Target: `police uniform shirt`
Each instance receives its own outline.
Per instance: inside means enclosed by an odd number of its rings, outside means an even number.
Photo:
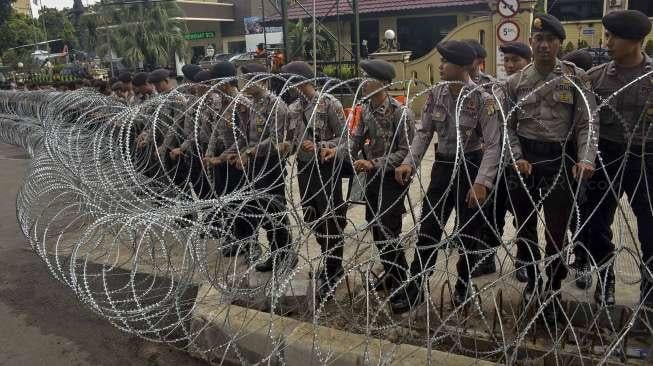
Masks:
[[[619,90],[637,78],[653,70],[653,59],[644,54],[644,62],[636,67],[628,69],[620,68],[612,61],[606,64],[600,65],[588,71],[589,76],[594,91],[600,99],[598,103],[603,104],[598,114],[601,132],[600,138],[619,143],[630,143],[636,146],[653,143],[653,133],[650,126],[653,121],[653,75],[644,78],[620,91]]]
[[[327,147],[332,148],[336,147],[340,144],[341,138],[347,137],[344,134],[346,124],[345,117],[342,105],[339,100],[329,94],[318,94],[317,92],[311,100],[307,100],[303,96],[299,98],[289,106],[289,125],[288,129],[289,137],[293,145],[293,150],[297,150],[297,158],[302,161],[307,162],[315,157],[314,152],[307,152],[300,149],[301,144],[305,139],[313,142],[319,147],[323,148]]]
[[[496,82],[495,78],[487,74],[480,71],[479,71],[477,75],[471,79],[473,82],[480,86],[488,92],[492,90],[492,85]]]
[[[162,146],[169,150],[179,146],[180,141],[184,140],[184,124],[188,113],[192,113],[192,107],[197,97],[187,94],[182,94],[176,91],[167,94],[163,108],[157,108],[158,113],[157,124],[157,129],[161,129],[161,131],[166,131]]]
[[[337,155],[346,159],[352,158],[356,161],[359,151],[364,150],[366,160],[370,160],[376,169],[394,169],[402,163],[409,152],[409,144],[414,135],[414,117],[412,112],[392,98],[388,96],[381,106],[373,108],[369,102],[364,105],[361,114],[361,119],[347,141],[340,145],[337,151]]]
[[[248,154],[252,154],[257,151],[266,152],[273,146],[284,140],[284,133],[287,121],[288,112],[288,108],[282,100],[266,89],[260,97],[249,100],[242,100],[247,108],[239,108],[238,131],[237,142],[228,149],[229,153],[235,153],[240,149]]]
[[[235,115],[234,110],[236,106],[235,94],[225,94],[221,93],[213,93],[214,116],[215,118],[206,153],[208,157],[217,156],[225,153],[227,147],[231,147],[235,142],[235,135],[234,122]]]
[[[184,128],[185,141],[180,146],[184,153],[188,153],[195,149],[198,144],[201,150],[205,150],[209,143],[215,123],[215,117],[218,113],[221,102],[216,94],[211,93],[203,97],[192,98],[196,101],[191,105],[185,115]]]
[[[527,65],[524,69],[511,76],[507,81],[506,98],[517,103],[517,107],[510,117],[507,130],[511,148],[515,158],[520,160],[523,156],[518,136],[529,139],[547,142],[565,142],[572,134],[575,138],[578,160],[588,163],[593,165],[598,143],[598,124],[595,120],[590,126],[588,110],[582,97],[576,87],[563,75],[568,75],[581,89],[584,96],[591,96],[588,77],[584,71],[569,62],[556,60],[556,64],[552,72],[545,76],[541,75],[532,64]],[[587,97],[590,112],[596,109],[595,98]],[[510,113],[511,108],[505,112]]]
[[[463,152],[467,153],[484,149],[483,158],[474,182],[492,188],[495,179],[500,155],[500,127],[494,97],[480,90],[474,90],[477,85],[471,80],[463,87],[461,100],[462,104],[458,120],[459,127],[456,120],[456,105],[458,97],[452,94],[447,84],[439,84],[430,92],[422,114],[411,148],[410,154],[405,158],[403,163],[417,168],[429,145],[436,131],[438,136],[437,154],[454,157],[458,149],[459,130]]]

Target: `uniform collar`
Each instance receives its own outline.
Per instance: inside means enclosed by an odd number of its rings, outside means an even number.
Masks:
[[[645,72],[650,72],[653,68],[653,59],[649,56],[646,53],[642,52],[644,59],[643,63]],[[618,74],[616,64],[614,61],[610,61],[607,68],[607,74],[611,76],[615,76]]]
[[[388,95],[387,95],[383,103],[379,106],[373,109],[371,104],[370,102],[370,107],[372,114],[380,116],[384,116],[387,115],[391,105],[390,98],[392,98]]]

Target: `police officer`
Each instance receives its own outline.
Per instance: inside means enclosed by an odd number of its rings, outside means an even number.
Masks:
[[[563,56],[562,60],[568,61],[574,63],[578,67],[585,71],[587,71],[592,68],[593,64],[593,59],[591,54],[585,50],[581,49],[570,52]]]
[[[528,282],[524,292],[524,303],[528,304],[540,290],[542,282],[537,262],[542,257],[539,251],[537,231],[533,229],[538,218],[538,206],[543,205],[546,224],[546,254],[549,258],[546,267],[548,281],[546,289],[552,297],[545,308],[544,319],[551,324],[555,324],[560,311],[559,294],[555,294],[566,275],[565,259],[563,251],[567,229],[574,205],[573,191],[577,180],[590,178],[594,170],[598,125],[589,123],[589,114],[581,95],[567,78],[573,80],[584,89],[588,83],[584,72],[571,63],[559,60],[556,56],[566,35],[562,24],[552,15],[544,14],[534,16],[530,40],[534,56],[534,62],[509,78],[506,85],[507,100],[519,103],[509,118],[507,131],[516,174],[510,174],[509,191],[517,224],[518,245],[523,245],[528,257]],[[589,97],[590,111],[594,109],[595,103]]]
[[[129,105],[133,104],[134,91],[133,88],[132,79],[132,75],[129,71],[124,71],[119,74],[118,79],[121,83],[122,81],[125,97],[125,99]]]
[[[489,198],[486,208],[488,221],[490,225],[483,225],[482,242],[492,247],[499,247],[503,243],[502,239],[504,231],[506,213],[510,210],[507,183],[507,176],[504,168],[508,161],[508,153],[504,146],[502,148],[504,152],[505,162],[499,169],[500,173],[497,178],[493,193]],[[521,42],[514,41],[502,44],[499,48],[503,54],[504,66],[508,77],[521,70],[531,62],[532,58],[532,52],[530,46]],[[527,276],[526,269],[522,264],[528,259],[519,246],[516,255],[516,269],[515,273],[516,277],[519,282],[527,282]],[[476,275],[487,274],[496,272],[496,266],[494,256],[485,256],[483,261],[478,265],[478,269],[472,272],[472,278]],[[505,97],[505,82],[500,83],[501,96]],[[501,101],[505,104],[505,100]],[[536,230],[535,226],[532,230]]]
[[[445,41],[436,46],[442,58],[440,69],[441,80],[453,83],[439,83],[430,92],[422,114],[422,119],[411,145],[411,152],[395,171],[395,178],[403,185],[408,185],[411,176],[416,170],[436,131],[438,135],[437,153],[431,174],[431,181],[423,202],[420,228],[415,256],[411,265],[411,275],[413,279],[408,287],[408,299],[397,298],[392,304],[394,312],[408,311],[412,305],[423,301],[422,288],[423,279],[431,277],[444,227],[451,212],[455,207],[461,227],[459,238],[460,255],[457,265],[458,275],[453,300],[456,305],[464,303],[470,294],[470,265],[465,250],[475,250],[483,222],[480,209],[493,186],[497,171],[500,151],[500,131],[494,97],[483,91],[469,78],[474,65],[473,51],[467,43],[456,41]],[[459,145],[462,149],[461,162],[456,161]],[[456,114],[459,97],[462,104],[460,116]]]
[[[588,255],[586,244],[576,245],[573,246],[574,254],[574,263],[570,266],[576,270],[575,277],[575,285],[581,289],[586,289],[592,286],[592,278],[591,267]],[[573,63],[578,67],[585,71],[587,71],[592,68],[593,62],[592,54],[585,50],[581,49],[570,52],[563,56],[562,60],[568,61]],[[581,194],[579,198],[579,204],[583,206],[585,198],[583,193]],[[571,225],[571,229],[575,232],[575,228],[576,220],[572,220]],[[581,218],[581,222],[585,222],[585,218]],[[583,187],[580,192],[586,192]]]
[[[336,148],[347,132],[344,112],[341,103],[330,94],[317,92],[313,84],[308,81],[314,77],[311,67],[306,62],[294,61],[281,68],[281,74],[292,74],[300,76],[299,81],[296,76],[290,80],[300,92],[300,97],[289,106],[289,134],[292,140],[292,151],[296,151],[297,168],[298,172],[297,178],[305,223],[313,229],[325,260],[324,266],[318,275],[316,283],[316,295],[321,299],[326,299],[332,296],[336,284],[344,272],[342,266],[343,244],[343,231],[346,224],[346,207],[342,194],[342,182],[339,166],[333,161],[325,162],[319,159],[321,148]]]
[[[230,163],[245,173],[252,190],[252,202],[247,203],[252,212],[245,211],[243,215],[250,224],[249,231],[242,234],[255,240],[257,227],[261,222],[266,231],[271,250],[271,254],[266,261],[256,264],[255,269],[260,272],[271,272],[277,263],[284,261],[292,268],[297,264],[297,257],[288,247],[291,241],[288,218],[285,212],[286,208],[285,185],[284,179],[285,171],[284,163],[275,147],[283,143],[288,111],[285,103],[267,89],[263,73],[268,72],[264,65],[253,63],[241,66],[241,71],[248,79],[244,91],[251,98],[247,107],[238,111],[239,115],[237,141],[226,150],[230,156]]]
[[[471,68],[470,77],[472,81],[476,84],[480,86],[490,93],[491,93],[493,84],[497,81],[495,78],[481,71],[481,65],[483,65],[487,56],[487,53],[483,46],[477,41],[473,39],[467,39],[462,41],[469,45],[473,50],[474,58],[473,67]]]
[[[650,208],[653,189],[653,134],[650,129],[653,119],[653,76],[649,75],[616,94],[621,88],[653,70],[653,60],[642,51],[643,40],[651,31],[651,22],[645,14],[633,10],[612,11],[602,19],[605,30],[606,47],[613,60],[590,70],[589,74],[593,89],[599,98],[599,117],[601,128],[599,146],[601,161],[597,160],[597,171],[588,185],[585,211],[589,218],[586,245],[590,247],[592,256],[599,269],[599,276],[594,299],[600,304],[611,305],[615,303],[614,292],[615,287],[612,263],[614,251],[613,234],[611,228],[620,199],[625,191],[637,221],[638,236],[642,253],[641,302],[650,307],[653,303],[653,279],[651,275],[653,268],[653,215]]]
[[[134,88],[135,95],[134,96],[134,104],[141,104],[157,94],[153,85],[147,81],[148,79],[148,72],[140,72],[135,74],[132,80],[132,84]]]
[[[212,133],[215,116],[212,106],[213,101],[210,94],[207,98],[202,98],[203,94],[209,91],[209,86],[203,83],[212,79],[210,72],[202,70],[194,75],[195,84],[191,87],[193,94],[188,96],[186,111],[183,123],[183,131],[181,143],[169,152],[170,159],[174,161],[182,157],[185,168],[189,175],[190,181],[194,190],[198,197],[204,199],[209,197],[211,190],[206,175],[202,169],[201,160],[208,146],[210,137]]]
[[[335,149],[327,148],[321,150],[322,158],[329,161],[335,157],[352,162],[355,171],[367,174],[367,184],[365,188],[366,208],[366,219],[371,227],[373,239],[378,249],[385,273],[379,283],[397,296],[400,287],[406,279],[407,264],[404,253],[399,241],[402,225],[402,216],[405,212],[404,200],[408,187],[400,184],[394,179],[394,169],[400,165],[409,152],[409,144],[414,134],[414,118],[412,112],[389,96],[385,88],[395,77],[395,68],[385,60],[374,59],[361,61],[360,67],[367,75],[362,86],[364,95],[367,100],[361,112],[361,119],[350,137]]]
[[[503,58],[504,66],[507,76],[510,76],[521,70],[531,62],[532,58],[532,51],[529,45],[518,41],[504,43],[498,47],[503,54]]]
[[[183,76],[183,81],[181,82],[187,83],[191,83],[195,81],[195,77],[202,69],[199,65],[193,64],[184,64],[181,69]]]
[[[233,192],[242,182],[242,171],[237,169],[231,164],[227,164],[226,148],[234,145],[234,126],[238,126],[238,122],[234,123],[234,118],[238,120],[238,113],[234,113],[236,106],[235,100],[238,92],[238,81],[235,77],[237,73],[235,66],[231,62],[223,61],[213,66],[211,73],[212,78],[220,79],[214,88],[211,96],[213,112],[215,117],[214,127],[211,134],[204,159],[204,163],[209,169],[213,169],[214,185],[214,191],[217,197]]]
[[[235,66],[229,62],[223,61],[213,66],[211,73],[212,78],[219,79],[218,84],[212,88],[211,98],[212,113],[215,119],[212,132],[204,159],[204,163],[208,170],[212,170],[214,194],[218,197],[229,194],[242,187],[245,181],[244,172],[228,162],[230,155],[226,150],[235,143],[235,137],[240,133],[238,129],[240,112],[246,113],[246,108],[243,104],[236,105],[236,99],[238,92],[238,81],[235,77],[237,73]],[[231,245],[225,245],[222,250],[223,255],[229,257],[248,252],[253,248],[249,245],[239,245],[238,239],[247,238],[251,233],[250,224],[245,220],[233,218],[233,226],[230,219],[224,220],[224,217],[218,225],[225,227],[229,230],[231,236],[227,241]],[[246,256],[246,262],[255,257],[258,246],[254,246],[253,256]]]

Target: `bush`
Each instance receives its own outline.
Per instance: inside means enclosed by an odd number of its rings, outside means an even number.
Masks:
[[[578,43],[578,49],[590,48],[589,47],[589,43],[584,40],[580,40]]]

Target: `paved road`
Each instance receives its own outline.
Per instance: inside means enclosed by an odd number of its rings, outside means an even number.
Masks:
[[[78,303],[70,290],[50,277],[45,265],[30,249],[18,226],[16,218],[15,199],[29,161],[20,149],[0,143],[0,366],[63,365],[148,365],[202,365],[205,364],[181,352],[170,349],[163,345],[147,342],[120,331]]]

